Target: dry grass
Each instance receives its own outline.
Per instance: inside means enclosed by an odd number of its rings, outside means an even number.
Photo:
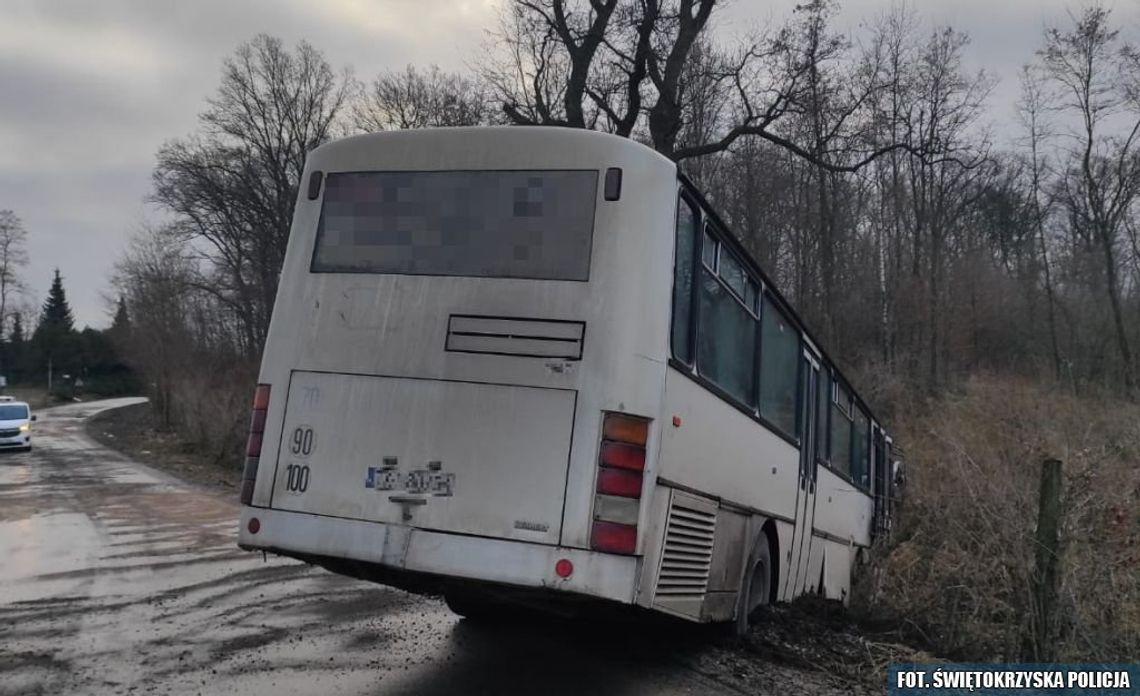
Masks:
[[[220,373],[216,373],[207,379],[187,379],[176,382],[174,389],[174,416],[181,435],[195,443],[218,462],[237,462],[247,434],[255,376],[242,369],[233,369]]]
[[[158,428],[154,412],[147,403],[102,411],[86,422],[87,433],[103,445],[121,452],[135,460],[168,472],[185,481],[229,492],[235,495],[240,478],[240,464],[236,457],[220,462],[202,451],[197,444],[186,440],[176,433]]]
[[[908,633],[946,655],[981,660],[1029,658],[1043,650],[1056,659],[1126,660],[1140,652],[1140,519],[1136,502],[1140,495],[1140,406],[1106,399],[1082,399],[1009,379],[974,379],[960,394],[933,401],[896,404],[895,431],[906,449],[908,480],[895,533],[860,579],[855,598],[858,610],[891,618]],[[1033,608],[1034,543],[1041,461],[1048,456],[1063,460],[1064,474],[1060,597],[1051,644],[1037,647],[1028,639],[1038,618]]]

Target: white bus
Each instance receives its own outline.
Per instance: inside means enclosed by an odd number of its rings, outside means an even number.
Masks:
[[[416,130],[363,135],[325,144],[310,153],[296,207],[254,402],[241,495],[240,546],[302,559],[338,572],[418,592],[439,593],[463,616],[491,615],[506,602],[599,599],[642,607],[701,622],[735,620],[744,627],[757,606],[811,592],[846,598],[854,560],[890,522],[886,501],[890,439],[748,254],[670,160],[633,141],[585,130],[511,127]]]

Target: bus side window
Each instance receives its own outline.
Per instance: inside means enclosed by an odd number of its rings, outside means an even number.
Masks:
[[[699,283],[697,366],[700,374],[714,383],[734,399],[747,406],[754,406],[756,323],[754,315],[729,289],[707,264],[718,256],[707,253],[715,237],[706,224],[704,256],[707,262],[701,267]]]
[[[673,289],[672,335],[671,342],[674,357],[683,362],[691,365],[693,360],[691,331],[692,313],[693,273],[699,216],[691,203],[679,195],[676,228],[676,256]]]
[[[857,484],[867,488],[870,488],[870,418],[864,409],[860,407],[856,409],[851,475],[852,480]]]
[[[824,364],[821,369],[817,387],[816,455],[818,461],[826,464],[828,460],[828,439],[830,431],[828,425],[828,415],[830,411],[830,393],[831,385],[829,368]]]
[[[761,416],[788,435],[793,436],[796,431],[796,417],[798,374],[798,364],[800,353],[799,333],[780,312],[766,293],[763,298],[761,318],[760,384],[759,407]]]
[[[834,397],[832,407],[831,424],[830,462],[832,468],[847,476],[851,476],[851,440],[852,432],[851,401],[849,393],[842,383],[836,380],[834,384]]]

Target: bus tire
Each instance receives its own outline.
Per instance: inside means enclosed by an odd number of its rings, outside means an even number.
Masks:
[[[468,620],[476,622],[487,622],[498,616],[502,615],[502,606],[475,593],[459,590],[447,590],[444,594],[445,603],[452,612]]]
[[[736,636],[744,636],[755,622],[757,610],[769,603],[772,584],[772,567],[771,551],[767,534],[761,532],[742,578],[742,585],[738,595],[735,625]]]

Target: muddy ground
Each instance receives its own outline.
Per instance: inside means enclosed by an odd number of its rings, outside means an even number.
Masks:
[[[86,433],[84,419],[117,400],[100,404],[77,404],[41,412],[31,455],[4,453],[0,460],[0,559],[0,694],[513,694],[817,694],[882,693],[882,680],[876,674],[834,668],[855,659],[842,658],[820,668],[812,654],[845,640],[864,645],[857,635],[844,638],[845,623],[821,624],[822,642],[788,645],[787,635],[799,633],[795,609],[777,609],[767,629],[739,642],[721,631],[684,624],[526,621],[494,626],[473,624],[450,613],[440,601],[341,577],[293,561],[243,552],[235,547],[237,504],[227,480],[163,454],[151,443],[152,463],[168,466],[178,477],[100,445]],[[110,426],[101,429],[114,442],[145,446]]]

